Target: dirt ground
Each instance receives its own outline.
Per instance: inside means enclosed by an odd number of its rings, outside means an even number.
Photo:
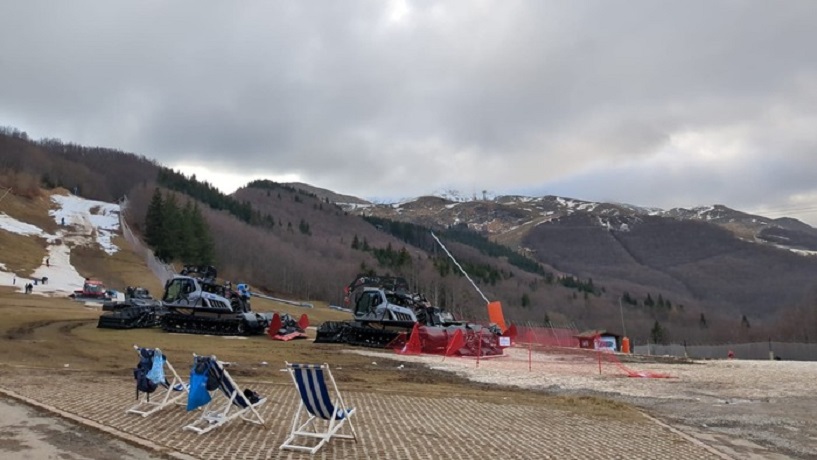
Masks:
[[[154,453],[128,444],[99,432],[65,420],[57,418],[51,414],[11,400],[0,398],[0,455],[5,460],[55,459],[66,460],[106,460],[114,457],[123,460],[157,460],[163,458]]]

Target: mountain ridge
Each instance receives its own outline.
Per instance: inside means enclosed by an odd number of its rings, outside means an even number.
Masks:
[[[619,203],[606,203],[565,197],[482,194],[479,200],[446,190],[443,196],[423,196],[385,205],[301,183],[280,184],[270,181],[252,181],[228,197],[212,187],[139,156],[108,149],[84,147],[52,140],[41,143],[0,134],[0,185],[35,198],[39,187],[63,186],[89,198],[113,202],[126,193],[129,199],[128,225],[138,234],[144,234],[147,203],[158,188],[167,199],[199,203],[216,242],[216,260],[220,271],[282,296],[342,302],[341,287],[361,271],[402,275],[437,304],[478,320],[485,316],[483,301],[427,234],[439,230],[447,246],[490,299],[502,300],[508,318],[515,322],[568,322],[617,331],[626,329],[635,340],[647,340],[660,322],[663,340],[703,341],[817,335],[803,327],[817,298],[817,286],[812,275],[817,272],[817,233],[813,227],[791,218],[770,219],[717,205],[665,210]],[[528,271],[510,262],[508,255],[488,247],[488,243],[501,245],[542,268]],[[404,249],[411,256],[407,262],[398,256]],[[476,236],[458,240],[456,232]]]

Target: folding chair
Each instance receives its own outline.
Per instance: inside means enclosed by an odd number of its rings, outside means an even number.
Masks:
[[[266,400],[257,396],[254,392],[250,391],[241,392],[238,386],[224,367],[223,363],[217,360],[216,356],[194,356],[193,373],[198,366],[203,366],[206,370],[208,381],[217,386],[223,396],[222,401],[212,400],[205,405],[200,416],[193,422],[182,428],[200,434],[206,433],[236,418],[255,424],[266,426],[263,419],[257,410]],[[191,389],[188,396],[193,396],[194,391],[193,374],[191,372]],[[187,410],[192,410],[190,403]],[[211,390],[207,387],[204,391]]]
[[[344,402],[329,368],[328,364],[319,365],[309,364],[292,364],[287,362],[286,366],[291,375],[300,396],[300,404],[293,420],[290,435],[278,449],[284,449],[302,451],[314,454],[327,442],[334,438],[351,439],[357,442],[356,433],[350,417],[355,413],[355,409],[347,407]],[[296,439],[301,437],[320,440],[317,444],[313,445],[305,440],[301,443],[295,443]],[[337,434],[348,423],[351,434]],[[327,388],[327,381],[325,375],[333,388]],[[330,391],[335,394],[330,396]]]
[[[188,387],[172,366],[160,349],[143,348],[133,345],[140,358],[140,362],[144,359],[161,359],[162,363],[158,365],[163,371],[162,381],[158,382],[156,391],[162,392],[158,394],[154,394],[154,401],[150,400],[151,393],[140,392],[137,385],[137,404],[130,408],[126,412],[140,415],[146,417],[170,405],[184,405],[180,400],[188,392]],[[169,383],[165,377],[169,373],[173,378]],[[154,362],[152,366],[157,366]],[[163,370],[167,367],[167,371]]]

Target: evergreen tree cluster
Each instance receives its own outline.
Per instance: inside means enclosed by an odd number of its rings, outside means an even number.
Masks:
[[[647,294],[641,303],[646,307],[669,310],[672,310],[672,302],[668,299],[664,299],[662,294],[659,293],[657,300],[653,299],[650,293]],[[622,294],[621,299],[623,302],[633,306],[639,306],[639,300],[626,291]],[[680,304],[678,308],[681,308]]]
[[[650,332],[650,337],[652,342],[658,344],[666,344],[669,338],[667,330],[656,320]]]
[[[586,294],[592,294],[598,296],[601,294],[596,288],[593,283],[592,278],[588,278],[586,282],[576,277],[570,276],[559,277],[559,282],[562,286],[582,292]]]
[[[474,281],[484,284],[496,285],[500,280],[512,278],[513,274],[504,272],[491,265],[483,264],[477,264],[466,262],[461,263],[463,268]],[[446,257],[438,257],[434,259],[434,266],[442,278],[452,273],[458,276],[463,276],[450,259]]]
[[[173,190],[186,194],[206,204],[213,209],[226,211],[248,224],[272,229],[276,224],[275,218],[268,213],[263,214],[246,201],[240,201],[224,194],[206,181],[198,181],[194,174],[189,178],[182,173],[164,167],[159,170],[157,182],[161,185]],[[270,181],[254,181],[249,184],[261,188],[271,189],[270,184],[276,184]],[[299,228],[302,233],[308,235],[312,234],[307,223]],[[258,186],[259,183],[267,186]]]
[[[389,242],[385,249],[375,248],[371,251],[380,265],[386,268],[398,270],[404,267],[411,265],[411,257],[405,247],[404,247],[399,250],[394,250]]]
[[[145,238],[159,259],[166,261],[178,260],[186,264],[205,265],[214,264],[214,242],[207,224],[197,204],[190,200],[180,207],[175,195],[171,193],[165,195],[156,187],[148,208],[145,221]]]
[[[507,246],[495,243],[482,235],[469,229],[464,223],[450,227],[441,233],[447,238],[475,248],[485,255],[495,258],[505,257],[510,264],[526,272],[545,276],[546,272],[540,263],[514,251]]]
[[[317,195],[314,194],[295,187],[279,183],[265,179],[258,180],[254,180],[247,184],[247,188],[256,188],[270,191],[280,189],[296,194],[296,198],[293,199],[297,202],[301,202],[300,198],[297,198],[297,195],[302,195],[317,198]]]
[[[505,257],[510,264],[524,271],[543,276],[548,275],[541,264],[512,250],[506,246],[492,242],[487,238],[461,224],[449,228],[441,232],[441,237],[467,245],[479,250],[483,254],[494,258]],[[371,216],[364,216],[365,221],[407,243],[429,252],[433,252],[438,244],[430,237],[430,229],[421,225],[405,222],[398,222],[383,218]]]
[[[248,202],[240,202],[227,195],[224,194],[211,184],[205,181],[198,181],[195,175],[188,177],[182,173],[168,168],[163,167],[159,171],[157,179],[158,184],[173,190],[183,193],[200,201],[217,210],[225,210],[246,223],[251,223],[253,215],[253,210],[251,206]]]
[[[394,250],[390,242],[386,248],[381,248],[371,247],[365,238],[361,241],[355,233],[351,244],[351,248],[365,252],[371,252],[378,262],[380,266],[390,269],[398,270],[411,265],[412,261],[410,254],[405,247],[398,250]]]

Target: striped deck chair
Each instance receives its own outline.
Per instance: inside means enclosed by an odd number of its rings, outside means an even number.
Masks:
[[[152,380],[148,385],[152,384],[151,388],[155,388],[153,395],[153,401],[151,401],[151,393],[139,391],[139,384],[137,380],[137,404],[126,411],[126,413],[132,413],[146,417],[166,407],[173,405],[184,405],[182,398],[186,396],[188,387],[167,359],[160,349],[143,348],[135,345],[133,346],[140,358],[140,365],[144,362],[150,363],[150,368],[144,369],[145,375],[140,377]],[[172,380],[168,381],[167,376],[172,376]],[[138,380],[140,376],[135,376]]]
[[[293,364],[285,363],[300,396],[300,403],[292,422],[290,435],[280,447],[280,449],[303,451],[314,454],[326,443],[333,438],[351,439],[357,442],[356,434],[351,418],[356,409],[346,406],[334,380],[328,364],[319,365],[305,364]],[[341,434],[337,433],[348,423],[351,434]],[[331,387],[327,387],[327,377]]]
[[[194,356],[194,363],[193,370],[200,366],[206,369],[208,380],[214,382],[223,398],[208,398],[208,402],[197,419],[182,428],[201,434],[206,433],[227,423],[234,419],[239,418],[250,423],[266,426],[263,419],[257,409],[266,402],[266,398],[259,397],[253,392],[246,390],[243,393],[224,367],[223,363],[217,360],[215,356]],[[194,382],[193,374],[191,372],[191,388],[189,394],[192,398],[197,390],[193,388]],[[188,410],[192,410],[189,397],[188,402]],[[209,388],[197,389],[208,392]]]

